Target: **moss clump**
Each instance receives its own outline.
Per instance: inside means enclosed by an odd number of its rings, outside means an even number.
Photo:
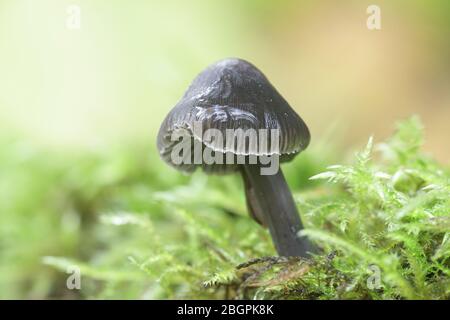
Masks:
[[[450,171],[421,152],[422,128],[417,118],[412,118],[399,124],[395,133],[389,140],[374,147],[372,138],[364,150],[356,154],[351,164],[329,166],[335,161],[313,146],[284,169],[307,229],[301,233],[309,236],[323,251],[309,261],[292,258],[276,258],[268,233],[247,216],[241,183],[236,176],[216,177],[199,173],[186,177],[167,167],[155,156],[148,157],[141,154],[146,146],[129,147],[112,152],[75,155],[58,155],[27,151],[13,143],[0,154],[0,161],[9,168],[3,181],[8,181],[9,202],[0,205],[7,221],[0,235],[0,244],[15,241],[0,251],[0,268],[10,267],[19,282],[0,277],[3,297],[13,286],[16,297],[125,298],[192,298],[339,299],[450,299]],[[66,270],[73,265],[79,266],[82,278],[82,290],[70,291],[65,288]],[[26,244],[32,244],[32,250],[26,250]]]

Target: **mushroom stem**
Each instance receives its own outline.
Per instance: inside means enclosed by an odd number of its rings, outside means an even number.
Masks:
[[[253,218],[263,225],[269,228],[274,245],[277,251],[280,256],[295,256],[308,257],[308,252],[310,253],[315,251],[313,246],[306,237],[299,237],[298,233],[303,227],[292,195],[280,167],[277,174],[273,175],[260,175],[260,166],[256,165],[244,165],[241,171],[244,181],[248,208]]]

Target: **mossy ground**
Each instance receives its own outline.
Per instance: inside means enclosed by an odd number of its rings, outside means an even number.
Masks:
[[[148,157],[148,146],[130,146],[113,150],[76,154],[63,154],[35,149],[19,141],[8,142],[0,152],[1,173],[0,186],[4,199],[0,204],[3,219],[0,228],[0,298],[125,298],[146,299],[161,298],[352,299],[450,299],[450,171],[421,152],[422,128],[418,118],[412,118],[399,124],[394,135],[384,143],[377,143],[371,138],[365,148],[345,165],[331,165],[341,161],[324,145],[314,144],[294,161],[283,168],[293,192],[306,227],[303,234],[309,236],[323,252],[309,260],[276,257],[268,233],[247,216],[241,181],[237,176],[207,176],[199,172],[185,177],[162,163],[155,154]],[[67,268],[74,265],[81,269],[82,290],[66,289]]]

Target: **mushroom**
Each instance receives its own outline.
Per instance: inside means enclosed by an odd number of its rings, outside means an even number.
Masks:
[[[241,59],[229,58],[217,62],[209,66],[197,76],[176,106],[171,110],[161,125],[157,140],[157,145],[160,155],[165,162],[179,170],[190,173],[200,166],[206,173],[219,174],[239,172],[243,178],[248,210],[253,219],[263,226],[268,227],[275,247],[280,256],[298,256],[305,257],[316,250],[306,237],[299,237],[298,233],[303,227],[294,200],[278,163],[289,161],[308,146],[310,139],[310,133],[305,123],[295,112],[258,69],[250,63]],[[252,140],[256,132],[268,133]],[[271,166],[275,161],[276,169],[268,167],[269,161]],[[237,131],[245,135],[229,134]]]

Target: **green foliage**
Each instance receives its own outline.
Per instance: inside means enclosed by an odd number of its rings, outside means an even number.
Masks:
[[[313,146],[283,169],[292,188],[307,229],[301,233],[308,236],[322,249],[322,253],[307,261],[295,258],[276,257],[268,232],[252,221],[247,215],[240,176],[207,176],[199,172],[185,177],[162,163],[154,151],[150,157],[141,153],[147,146],[128,146],[115,151],[97,151],[90,154],[66,154],[44,153],[24,147],[20,142],[9,142],[0,152],[0,161],[6,170],[1,171],[0,188],[8,200],[0,204],[3,220],[0,227],[0,297],[65,298],[127,298],[131,299],[178,298],[333,299],[450,299],[450,201],[449,170],[421,153],[422,129],[418,119],[413,118],[399,124],[396,133],[387,141],[374,147],[372,137],[363,152],[357,153],[352,164],[327,166],[332,160],[329,148]],[[68,268],[75,265],[81,270],[82,290],[69,291],[65,285]]]
[[[332,166],[325,172],[310,179],[325,179],[344,188],[346,196],[330,200],[317,207],[314,203],[308,203],[305,210],[309,207],[316,208],[311,216],[314,226],[302,233],[318,241],[326,251],[334,249],[340,252],[333,260],[333,266],[351,279],[352,283],[343,283],[344,286],[358,286],[360,293],[369,298],[380,299],[405,298],[447,298],[450,292],[448,238],[450,234],[450,201],[449,172],[419,152],[422,141],[422,132],[420,123],[416,117],[399,124],[396,134],[387,142],[379,146],[384,161],[375,164],[371,161],[372,137],[363,152],[357,154],[355,164]],[[370,265],[380,267],[382,284],[379,290],[366,290],[364,283],[366,269]],[[331,298],[338,296],[338,292],[332,292]],[[352,288],[350,295],[356,294]]]

